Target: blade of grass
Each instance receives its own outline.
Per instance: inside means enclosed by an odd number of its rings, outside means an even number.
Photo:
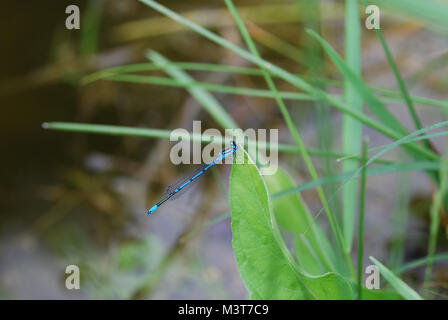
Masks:
[[[396,291],[404,298],[410,300],[422,300],[422,297],[393,273],[386,267],[381,263],[373,257],[370,257],[370,259],[378,268],[381,274]]]
[[[365,85],[360,77],[353,73],[330,45],[316,33],[311,30],[308,32],[319,41],[335,64],[343,75],[347,79],[356,87],[356,89],[363,98],[371,110],[381,122],[390,128],[398,131],[402,136],[407,135],[407,131],[401,124],[387,109],[378,98],[375,97],[371,90]],[[416,153],[416,149],[420,149],[419,145],[413,143],[404,147],[416,160],[425,160],[429,159],[420,152]],[[437,184],[438,177],[431,172],[426,174]],[[435,154],[430,148],[425,147],[427,154]]]
[[[418,140],[422,138],[421,134],[427,131],[436,129],[448,125],[448,121],[444,121],[421,129],[414,132],[390,144],[378,147],[372,148],[369,150],[381,150],[370,158],[364,166],[366,166],[370,164],[384,154],[392,149],[397,147],[401,144],[404,144],[409,142]],[[344,184],[348,182],[353,178],[358,177],[359,174],[362,167],[353,173],[351,178],[348,179],[344,178],[344,183],[331,195],[330,199],[334,198],[339,190],[343,187]],[[296,187],[282,192],[281,196],[300,191],[295,191]],[[434,136],[439,135],[442,133],[445,135],[448,134],[448,130],[443,132],[437,132],[432,134],[427,135],[428,138]],[[328,177],[330,181],[338,178],[332,178]],[[317,215],[318,217],[322,210],[322,208]],[[431,161],[432,165],[435,163]],[[300,187],[296,188],[300,190]],[[432,167],[427,168],[431,169]]]
[[[378,98],[384,102],[401,103],[403,102],[402,93],[399,91],[371,86],[367,86],[367,88],[378,94],[382,94]],[[411,96],[412,102],[430,106],[434,106],[446,109],[448,108],[448,104],[446,101],[417,96]],[[340,81],[318,77],[314,77],[302,76],[305,80],[316,83],[321,83],[337,87],[343,87],[343,83]]]
[[[262,76],[262,72],[258,69],[249,67],[242,67],[227,65],[223,65],[208,63],[182,62],[172,62],[173,65],[180,69],[187,71],[223,72],[238,75]],[[110,77],[117,77],[124,73],[138,72],[160,70],[160,67],[152,63],[138,63],[108,68],[89,74],[81,79],[81,84],[85,85],[98,80]],[[403,101],[401,92],[388,89],[373,87],[369,86],[368,88],[377,93],[381,94],[380,98],[383,102],[394,103],[400,103]],[[448,109],[448,104],[446,101],[416,96],[409,96],[415,104],[416,103]],[[315,83],[340,87],[344,85],[338,81],[312,76],[314,77],[303,77]],[[279,92],[283,99],[294,99],[298,95],[297,99],[301,99],[300,93],[290,92]],[[265,90],[259,90],[263,92],[259,96],[268,97],[272,97],[272,92]],[[312,99],[318,99],[317,96],[307,95]],[[329,95],[335,99],[339,96]],[[227,86],[235,90],[239,88]],[[197,82],[199,86],[203,83]],[[277,77],[274,73],[272,76]],[[159,77],[153,77],[156,79]]]
[[[126,82],[157,85],[182,88],[191,89],[196,88],[200,88],[215,92],[240,95],[263,98],[274,98],[272,91],[260,89],[245,88],[209,83],[205,82],[191,81],[187,82],[174,79],[170,79],[165,77],[149,76],[130,74],[121,74],[117,75],[111,75],[104,80],[113,81]],[[318,99],[314,96],[302,93],[288,92],[279,92],[280,97],[285,99],[309,101],[313,101]]]
[[[187,83],[164,77],[122,73],[109,73],[102,76],[104,76],[103,80],[111,81],[149,84],[173,87],[186,88],[192,88],[197,87],[205,89],[209,91],[231,94],[262,98],[274,98],[273,94],[270,90],[249,88],[245,87],[238,87],[211,83],[207,82],[193,81]],[[317,96],[309,94],[286,91],[278,91],[280,97],[285,100],[313,101],[320,100]],[[446,109],[448,109],[448,104],[442,101],[421,97],[413,97],[412,99],[417,102]],[[402,99],[392,97],[391,99],[386,97],[381,100],[385,102],[402,103]],[[334,95],[330,96],[336,100],[340,100],[340,96]],[[360,119],[360,122],[365,123],[365,117]],[[177,66],[175,63],[172,64]]]
[[[317,100],[312,102],[314,114],[316,121],[316,133],[319,149],[328,151],[332,150],[333,141],[335,136],[333,126],[328,125],[332,120],[332,113],[329,105],[324,100]],[[298,36],[303,39],[303,45],[305,53],[303,59],[307,68],[307,73],[311,78],[320,76],[325,74],[325,63],[322,49],[317,42],[303,34],[303,30],[300,30]],[[299,12],[307,12],[302,17],[304,26],[317,31],[321,29],[321,19],[323,14],[322,3],[317,0],[310,0],[306,1],[297,1],[297,5]],[[321,166],[321,175],[329,176],[337,174],[336,163],[325,158]],[[331,208],[335,216],[339,218],[340,212],[340,203],[334,203]],[[323,192],[330,193],[334,192],[334,185],[327,185]],[[326,90],[326,84],[321,83],[317,84],[310,81],[314,86],[318,87],[322,90]],[[296,106],[300,104],[293,104]]]
[[[80,132],[113,135],[121,135],[141,137],[152,138],[162,138],[169,139],[171,134],[170,130],[143,128],[109,125],[89,124],[83,123],[61,122],[46,122],[41,125],[45,129],[65,131]],[[227,138],[205,135],[201,135],[190,133],[182,138],[191,141],[197,141],[203,143],[219,143],[224,146],[230,142]],[[327,152],[320,150],[307,148],[307,152],[312,155],[320,157],[337,158],[337,160],[344,159],[349,157],[355,159],[360,160],[362,156],[354,155],[347,155],[335,152]],[[296,154],[300,154],[300,150],[296,146],[283,144],[278,144],[278,150],[281,152]],[[439,132],[409,139],[410,141],[419,140],[425,137],[431,138],[442,135],[447,135],[448,131]],[[269,143],[257,143],[258,148],[270,150],[271,147]],[[373,162],[378,163],[389,164],[393,161],[375,158]],[[375,150],[382,149],[390,145],[385,146],[370,148],[368,152]],[[249,145],[254,145],[253,141],[249,139]],[[221,140],[221,142],[216,142]]]
[[[426,265],[429,262],[433,263],[435,262],[448,261],[448,253],[443,253],[439,254],[436,254],[429,258],[427,256],[410,262],[406,263],[399,268],[395,270],[393,270],[395,274],[399,275],[400,274],[405,272],[411,269]]]
[[[345,50],[347,67],[357,76],[361,77],[361,36],[358,5],[357,0],[346,0],[345,29]],[[342,195],[344,248],[346,252],[350,252],[352,247],[357,199],[357,180],[353,180],[345,185],[342,191]],[[362,124],[358,121],[347,115],[342,115],[342,153],[352,153],[356,154],[360,152],[361,148]],[[344,77],[344,98],[346,105],[362,113],[362,99],[356,88],[347,77]],[[350,160],[342,162],[342,172],[353,170],[358,166],[358,162]]]
[[[237,129],[240,130],[234,130],[233,133],[238,141],[244,141],[244,136],[243,132],[228,114],[220,103],[207,91],[200,88],[192,88],[187,90],[211,116],[224,128]],[[160,54],[153,51],[147,51],[147,58],[151,60],[158,65],[163,67],[164,71],[176,80],[181,82],[190,83],[194,81],[188,74],[172,65],[171,62]],[[248,150],[257,161],[265,161],[264,156],[257,151]]]
[[[380,29],[375,29],[375,32],[381,44],[386,57],[395,77],[401,93],[406,104],[409,112],[414,123],[416,129],[421,129],[422,126],[414,107],[408,91],[400,74],[397,66],[390,50],[388,46]],[[365,0],[361,0],[364,6],[368,6],[367,5]]]
[[[189,93],[197,100],[198,100],[203,108],[224,128],[229,128],[231,129],[238,128],[238,126],[221,105],[210,93],[199,88],[192,87],[188,89]],[[164,69],[165,72],[178,81],[188,84],[194,81],[190,76],[181,70],[170,64],[171,62],[160,54],[152,50],[151,50],[146,53],[147,58]]]
[[[353,87],[356,91],[363,99],[375,115],[382,123],[390,128],[392,128],[403,135],[407,134],[407,130],[402,125],[386,108],[379,99],[377,99],[364,83],[360,76],[353,72],[350,68],[342,59],[338,54],[322,37],[312,30],[307,32],[320,43],[330,58],[344,77]]]
[[[437,171],[439,168],[439,163],[434,161],[435,162],[403,162],[390,164],[382,166],[377,166],[367,169],[366,176],[374,176],[393,173],[413,171],[428,170]],[[293,188],[283,190],[273,195],[273,200],[282,197],[312,189],[319,186],[341,182],[351,179],[355,179],[359,178],[359,175],[355,176],[354,174],[356,170],[352,171],[346,172],[331,176],[326,176],[316,180],[304,183]]]
[[[442,100],[433,99],[424,97],[415,96],[411,96],[412,101],[415,103],[419,103],[424,105],[437,107],[442,108],[445,112],[448,111],[448,103]],[[379,89],[376,91],[380,92],[384,92],[384,96],[379,97],[383,102],[390,103],[401,103],[402,99],[398,97],[396,97],[397,92],[387,90]]]
[[[433,202],[431,207],[430,214],[431,219],[430,226],[430,230],[428,248],[428,260],[425,272],[424,286],[426,289],[431,278],[432,268],[432,264],[431,259],[436,251],[437,239],[438,230],[440,225],[440,217],[443,204],[446,194],[448,190],[448,153],[446,153],[440,162],[440,169],[439,173],[440,179],[440,186],[433,198]]]
[[[58,122],[50,122],[41,124],[44,129],[66,131],[122,136],[131,136],[149,138],[155,138],[170,139],[171,131],[158,129],[142,128],[108,125],[78,123]],[[228,144],[231,141],[222,137],[212,136],[203,134],[197,135],[199,134],[190,133],[190,134],[183,136],[182,139],[204,143],[219,143],[224,146]],[[320,150],[310,149],[306,149],[309,154],[321,157],[338,158],[346,156],[344,154],[332,152],[325,152]],[[300,154],[300,150],[295,146],[291,145],[279,144],[277,149],[281,152],[297,154]],[[257,143],[258,148],[270,150],[270,143]],[[257,142],[249,140],[248,145],[250,146]],[[382,160],[377,163],[390,163],[390,161]]]
[[[98,43],[98,39],[99,29],[103,7],[103,0],[89,0],[87,6],[86,10],[83,16],[83,25],[81,29],[80,48],[80,54],[86,56],[93,54],[97,51]]]
[[[416,129],[421,129],[422,127],[421,122],[415,109],[411,98],[404,82],[401,76],[397,66],[390,50],[385,40],[381,29],[374,29],[377,36],[382,46],[387,59],[395,77],[401,93],[408,109],[408,111],[414,123]],[[430,141],[424,139],[424,144],[426,148],[431,149]],[[367,5],[365,0],[361,0],[361,1],[365,8]]]
[[[364,220],[365,200],[366,178],[366,172],[368,167],[364,166],[361,172],[361,176],[359,200],[359,211],[358,234],[358,250],[357,255],[358,279],[357,283],[358,293],[358,300],[362,300],[362,289],[363,259],[363,244]],[[363,165],[367,160],[368,140],[366,139],[363,144]]]
[[[422,129],[414,132],[408,135],[397,140],[384,148],[373,156],[362,166],[354,173],[352,177],[357,176],[363,168],[369,165],[376,159],[384,154],[390,150],[403,144],[427,131],[436,129],[448,125],[448,121],[443,121],[445,122],[440,122]],[[329,198],[331,202],[338,194],[341,189],[352,178],[345,180]],[[323,206],[315,216],[313,220],[313,224],[324,210]]]
[[[180,69],[187,71],[205,71],[222,72],[246,75],[260,76],[262,75],[260,70],[255,68],[226,65],[207,63],[185,62],[172,62],[172,65]],[[112,67],[95,72],[85,76],[82,80],[83,85],[105,78],[123,73],[138,72],[160,70],[161,67],[153,63],[145,62],[147,63],[140,63],[117,66]]]
[[[172,24],[170,20],[163,17],[150,17],[121,24],[113,29],[114,40],[123,41],[129,41],[143,39],[147,39],[150,37],[165,35],[176,32],[188,30],[185,26]],[[244,18],[255,23],[265,25],[271,25],[289,23],[296,23],[300,21],[300,16],[294,9],[294,4],[288,3],[275,2],[271,4],[262,4],[248,5],[241,8],[241,12]],[[211,28],[225,28],[233,23],[225,8],[214,8],[210,5],[205,8],[194,10],[183,11],[182,16]],[[277,18],[282,16],[282,19]]]
[[[440,131],[442,132],[437,132],[425,135],[409,138],[405,143],[408,143],[428,139],[445,136],[448,135],[448,131]],[[375,147],[370,148],[369,151],[369,152],[373,151],[380,150],[389,145],[391,144],[385,144],[387,145],[382,145]],[[352,156],[347,156],[349,157],[337,159],[339,160],[337,161],[342,161],[350,158]]]
[[[251,36],[259,43],[279,54],[299,64],[303,64],[303,54],[301,50],[295,46],[281,39],[274,34],[267,31],[259,26],[251,23],[248,27],[248,30]]]
[[[172,11],[153,0],[139,0],[143,3],[149,6],[155,10],[184,25],[190,29],[200,34],[210,40],[223,47],[236,53],[242,57],[256,64],[257,65],[280,75],[284,78],[288,78],[299,88],[307,92],[313,91],[311,86],[300,78],[296,77],[282,69],[275,66],[257,56],[256,56],[232,43],[224,39],[193,22]]]
[[[399,91],[388,89],[370,86],[368,86],[368,90],[369,89],[378,94],[382,95],[378,97],[384,102],[401,103],[403,102],[402,93]],[[415,96],[411,96],[412,102],[417,103],[424,104],[430,106],[435,106],[446,109],[448,108],[448,102],[441,100],[433,99],[425,97]],[[316,83],[321,83],[337,87],[343,87],[343,83],[340,81],[318,77],[312,77],[304,76],[302,77],[308,81]]]

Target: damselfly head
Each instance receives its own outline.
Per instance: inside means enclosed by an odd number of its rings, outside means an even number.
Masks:
[[[232,140],[231,144],[233,151],[237,151],[238,149],[238,147],[235,141],[236,140]]]
[[[235,141],[236,140],[232,140],[231,142],[231,146],[234,156],[235,158],[236,156],[236,152],[238,149],[238,147]]]

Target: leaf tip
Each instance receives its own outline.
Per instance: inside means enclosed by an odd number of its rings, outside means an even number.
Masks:
[[[316,37],[317,34],[315,30],[309,28],[305,28],[305,32],[314,37]]]

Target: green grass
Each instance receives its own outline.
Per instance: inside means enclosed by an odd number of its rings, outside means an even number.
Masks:
[[[359,199],[359,210],[358,233],[358,239],[357,262],[357,296],[359,300],[362,300],[362,282],[363,264],[364,242],[364,224],[365,208],[366,186],[367,166],[364,165],[367,160],[368,140],[366,139],[363,144],[362,152],[363,158],[363,168],[361,172],[360,192]]]
[[[201,88],[192,87],[187,89],[189,91],[190,95],[194,97],[215,121],[217,121],[222,127],[231,129],[238,128],[238,126],[234,120],[230,117],[224,108],[213,95]],[[172,65],[171,62],[160,54],[154,51],[150,51],[146,53],[146,57],[160,67],[170,76],[177,81],[186,84],[192,83],[193,79],[188,74]]]
[[[267,98],[275,98],[270,90],[239,87],[195,81],[184,83],[164,77],[150,76],[143,76],[129,73],[160,70],[163,68],[153,63],[140,63],[128,65],[118,66],[105,69],[86,76],[82,79],[81,83],[85,85],[100,80],[123,81],[164,86],[169,86],[183,88],[200,87],[212,92],[217,92],[254,97]],[[172,65],[182,70],[189,71],[220,72],[228,73],[236,75],[262,76],[262,72],[258,69],[249,67],[242,67],[227,65],[220,65],[209,63],[179,62],[171,62]],[[382,94],[378,98],[384,103],[402,103],[402,93],[398,91],[388,89],[372,87],[368,88],[377,94]],[[423,105],[437,107],[448,110],[448,103],[444,101],[417,96],[410,96],[413,103],[418,103]],[[317,96],[303,93],[279,91],[280,98],[291,100],[309,100],[311,101],[319,99]],[[303,78],[315,83],[328,85],[337,87],[341,87],[342,83],[338,81],[321,78],[309,77],[303,77]],[[330,95],[328,96],[335,100],[342,99],[338,95]]]
[[[441,159],[439,173],[440,177],[440,186],[436,193],[434,194],[433,201],[430,211],[430,230],[428,248],[428,256],[427,254],[428,261],[426,266],[424,283],[425,287],[427,287],[432,275],[432,259],[436,251],[438,230],[440,225],[441,211],[442,211],[444,199],[446,199],[446,195],[448,190],[448,153]]]
[[[357,0],[346,0],[345,29],[345,58],[348,68],[355,74],[360,77],[361,75],[361,32],[358,5]],[[356,207],[356,200],[357,186],[356,179],[346,184],[342,190],[343,194],[343,214],[344,250],[349,253],[351,250],[353,238]],[[342,149],[344,153],[359,153],[361,149],[362,124],[357,121],[348,115],[344,115],[342,121],[342,131],[341,135],[342,145]],[[348,77],[344,77],[344,100],[346,104],[358,112],[362,112],[362,106],[363,100],[355,86]],[[342,172],[354,170],[359,164],[356,160],[350,159],[343,162],[342,168]]]
[[[399,278],[391,271],[385,266],[373,257],[370,257],[370,259],[378,268],[380,272],[384,277],[397,292],[404,298],[408,300],[422,300],[422,298],[416,291],[411,288]]]
[[[375,1],[369,0],[368,3],[377,5],[382,8],[390,9],[394,10],[394,12],[411,17],[448,30],[448,22],[446,18],[448,14],[448,7],[446,2],[437,0],[428,0],[423,2],[418,0],[381,0]]]

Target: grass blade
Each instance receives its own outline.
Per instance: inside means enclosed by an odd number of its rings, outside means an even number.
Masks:
[[[79,123],[59,122],[49,122],[41,124],[44,129],[66,131],[122,136],[131,136],[149,138],[157,138],[170,139],[171,131],[169,130],[129,127],[124,126],[106,125]],[[210,136],[211,135],[191,133],[181,138],[182,139],[204,143],[219,143],[224,146],[228,144],[231,141],[222,137]],[[312,155],[320,157],[333,158],[339,158],[348,156],[343,154],[312,149],[307,149],[307,152]],[[283,144],[279,144],[277,149],[281,152],[297,154],[300,154],[300,150],[296,146]],[[270,150],[271,147],[269,143],[257,143],[258,148]],[[389,161],[383,160],[379,160],[378,163],[390,163]],[[249,140],[248,145],[250,146],[254,144],[254,141]]]
[[[428,260],[425,272],[424,286],[426,289],[431,278],[432,268],[432,263],[431,258],[433,257],[436,250],[438,229],[440,225],[440,219],[441,211],[443,207],[445,196],[448,190],[448,153],[446,153],[440,162],[440,169],[439,173],[440,179],[440,186],[433,198],[433,201],[430,212],[430,229],[427,258]]]
[[[438,171],[439,167],[439,163],[437,162],[415,161],[417,162],[403,162],[390,164],[382,166],[375,166],[367,169],[366,176],[374,176],[402,172],[416,171],[425,170]],[[337,183],[359,178],[359,175],[355,175],[358,170],[354,170],[331,176],[326,176],[319,179],[304,183],[296,187],[283,190],[273,195],[273,199],[275,199],[315,188],[321,186]]]
[[[429,258],[428,257],[424,257],[410,262],[406,263],[399,268],[393,271],[396,275],[400,274],[411,269],[419,267],[424,265],[428,263],[429,262],[433,263],[435,262],[448,261],[448,253],[442,253],[440,254],[436,254]]]
[[[129,74],[119,74],[117,75],[109,75],[105,80],[111,81],[126,82],[157,85],[190,89],[199,88],[209,91],[230,94],[240,95],[263,98],[275,98],[273,92],[269,90],[248,88],[223,85],[205,82],[193,81],[193,80],[186,82],[164,77]],[[279,96],[284,99],[308,101],[313,101],[317,99],[316,97],[308,94],[291,92],[278,92]]]
[[[360,25],[357,0],[346,0],[345,29],[345,39],[346,43],[345,47],[347,67],[357,76],[361,76],[361,54]],[[344,246],[345,252],[350,252],[352,247],[356,206],[357,180],[353,180],[346,184],[343,189],[342,202]],[[362,124],[358,121],[347,115],[343,115],[342,120],[342,153],[359,153],[361,148]],[[346,105],[357,111],[362,112],[362,99],[356,88],[347,77],[345,77],[344,86],[344,98]],[[354,170],[358,167],[358,162],[353,160],[343,161],[342,168],[343,172]]]
[[[330,58],[342,74],[362,97],[371,110],[382,123],[397,132],[403,135],[407,134],[406,130],[402,125],[385,107],[378,98],[376,98],[372,92],[364,83],[360,77],[352,71],[337,53],[325,40],[312,30],[308,30],[309,34],[315,38],[322,46]]]
[[[370,257],[370,259],[378,268],[381,274],[396,291],[404,298],[410,300],[422,300],[422,297],[404,282],[399,278],[391,271],[381,263],[373,257]]]
[[[419,20],[425,21],[431,24],[440,26],[448,29],[448,19],[445,17],[448,17],[448,5],[446,2],[438,0],[427,0],[423,1],[419,0],[369,0],[368,2],[371,4],[377,5],[382,8],[386,8],[391,9]]]
[[[393,57],[380,29],[375,29],[376,33],[385,53],[387,59],[396,79],[398,85],[401,93],[406,104],[409,112],[414,123],[416,129],[421,129],[422,127],[421,122],[413,105],[412,99],[410,97],[409,93],[399,72],[396,64]]]
[[[357,290],[358,288],[358,299],[362,301],[362,288],[363,288],[362,284],[363,264],[363,244],[364,220],[365,198],[366,176],[366,171],[367,167],[363,166],[361,173],[361,178],[359,199],[359,209],[358,242],[357,263],[358,271],[357,276],[358,274]],[[368,143],[366,139],[363,145],[363,162],[367,161],[367,157]]]
[[[422,127],[421,122],[414,107],[413,103],[408,91],[402,78],[398,70],[398,68],[395,62],[391,52],[385,40],[381,29],[375,29],[375,32],[381,44],[386,57],[395,77],[401,93],[408,109],[408,111],[414,123],[416,129],[421,129]],[[425,140],[424,143],[427,148],[431,149],[429,141]],[[367,5],[365,0],[360,0],[366,8]]]
[[[80,55],[86,56],[94,54],[97,50],[98,44],[98,38],[101,19],[101,16],[103,12],[103,0],[89,0],[87,6],[86,10],[83,16],[84,19],[83,23],[83,27],[81,28],[80,49]]]
[[[410,140],[416,137],[429,130],[432,130],[448,125],[448,121],[444,121],[416,131],[406,136],[399,139],[385,147],[381,151],[377,153],[373,156],[362,166],[353,174],[353,177],[357,176],[363,168],[370,164],[376,159],[390,150],[404,143],[406,143]],[[347,182],[351,180],[351,178],[344,181],[341,186],[337,188],[337,189],[329,198],[330,201],[334,199],[338,194],[341,189]],[[318,218],[324,209],[323,206],[319,211],[314,218],[314,222]]]
[[[248,25],[248,30],[251,36],[259,43],[279,54],[294,61],[299,64],[303,64],[303,54],[301,50],[295,46],[281,39],[274,34],[267,31],[259,26],[252,24]]]
[[[238,75],[263,76],[262,72],[258,69],[249,67],[243,67],[228,65],[224,65],[209,63],[181,62],[172,62],[173,65],[182,70],[189,71],[223,72]],[[89,74],[80,80],[83,85],[102,79],[107,79],[112,76],[117,82],[119,76],[126,73],[137,72],[160,70],[161,68],[152,63],[138,63],[133,64],[111,67]],[[382,95],[378,97],[384,102],[391,103],[402,103],[402,93],[398,91],[387,89],[368,86],[368,88],[378,94]],[[417,96],[410,96],[411,100],[416,103],[448,109],[448,104],[446,101]],[[322,84],[340,87],[342,86],[341,81],[332,80],[319,77],[302,77],[317,84]],[[306,95],[300,93],[279,91],[280,94],[283,99],[302,99],[300,95]],[[260,97],[272,97],[272,93],[267,90],[262,90],[258,89]],[[228,86],[223,86],[231,88],[228,93],[232,93],[232,90],[245,89]],[[319,97],[306,94],[310,100],[315,100]],[[196,84],[204,86],[209,83],[194,82]],[[206,88],[213,91],[214,84],[210,84],[212,88]],[[340,98],[335,95],[328,95],[333,98]],[[157,79],[160,77],[152,77],[151,78]],[[278,77],[274,73],[273,77]],[[157,84],[155,79],[153,84]],[[162,81],[161,85],[165,85]],[[246,94],[251,96],[251,93]]]
[[[200,88],[194,87],[187,89],[189,92],[211,116],[224,128],[232,128],[230,129],[238,128],[238,126],[235,122],[221,105],[210,93]],[[194,81],[188,74],[172,65],[170,61],[157,52],[151,50],[145,55],[157,65],[162,67],[169,75],[182,83],[188,84]]]

